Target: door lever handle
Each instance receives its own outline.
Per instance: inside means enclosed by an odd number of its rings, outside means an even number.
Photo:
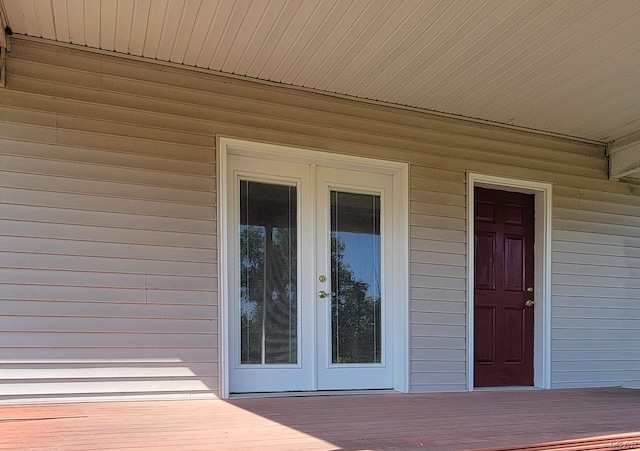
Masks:
[[[323,290],[321,290],[318,292],[318,296],[321,298],[330,297],[334,295],[336,293],[328,293]]]
[[[525,302],[525,306],[528,307],[532,307],[534,305],[534,301],[530,299]]]

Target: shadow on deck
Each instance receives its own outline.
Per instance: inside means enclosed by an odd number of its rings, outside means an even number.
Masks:
[[[517,449],[522,450],[591,450],[640,449],[640,390],[616,388],[543,390],[424,394],[375,394],[237,399],[226,401],[217,400],[121,402],[0,406],[0,449],[20,450],[33,449],[85,450],[89,449],[268,450],[406,450],[414,449],[439,450]]]

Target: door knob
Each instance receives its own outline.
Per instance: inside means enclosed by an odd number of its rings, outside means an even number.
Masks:
[[[525,304],[526,307],[532,307],[534,305],[534,301],[530,299],[526,301]]]
[[[321,298],[330,297],[335,293],[328,293],[323,290],[320,290],[318,293],[318,296]]]

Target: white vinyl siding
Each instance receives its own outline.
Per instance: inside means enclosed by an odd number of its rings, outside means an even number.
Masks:
[[[640,329],[633,325],[640,312],[637,277],[640,272],[640,197],[636,186],[608,180],[604,150],[597,146],[438,117],[431,115],[105,55],[15,37],[7,63],[7,86],[0,95],[0,400],[99,397],[121,394],[164,397],[217,395],[219,383],[215,137],[221,135],[338,153],[410,162],[410,390],[416,392],[466,390],[466,171],[553,183],[552,387],[619,385],[640,380]]]

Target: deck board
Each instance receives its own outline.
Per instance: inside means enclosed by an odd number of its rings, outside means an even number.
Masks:
[[[470,393],[410,394],[373,394],[234,399],[230,400],[147,401],[59,404],[0,405],[0,450],[95,450],[118,449],[140,450],[159,449],[194,450],[377,450],[408,449],[447,450],[508,449],[537,450],[640,449],[640,390],[616,388],[504,391],[481,391]]]

